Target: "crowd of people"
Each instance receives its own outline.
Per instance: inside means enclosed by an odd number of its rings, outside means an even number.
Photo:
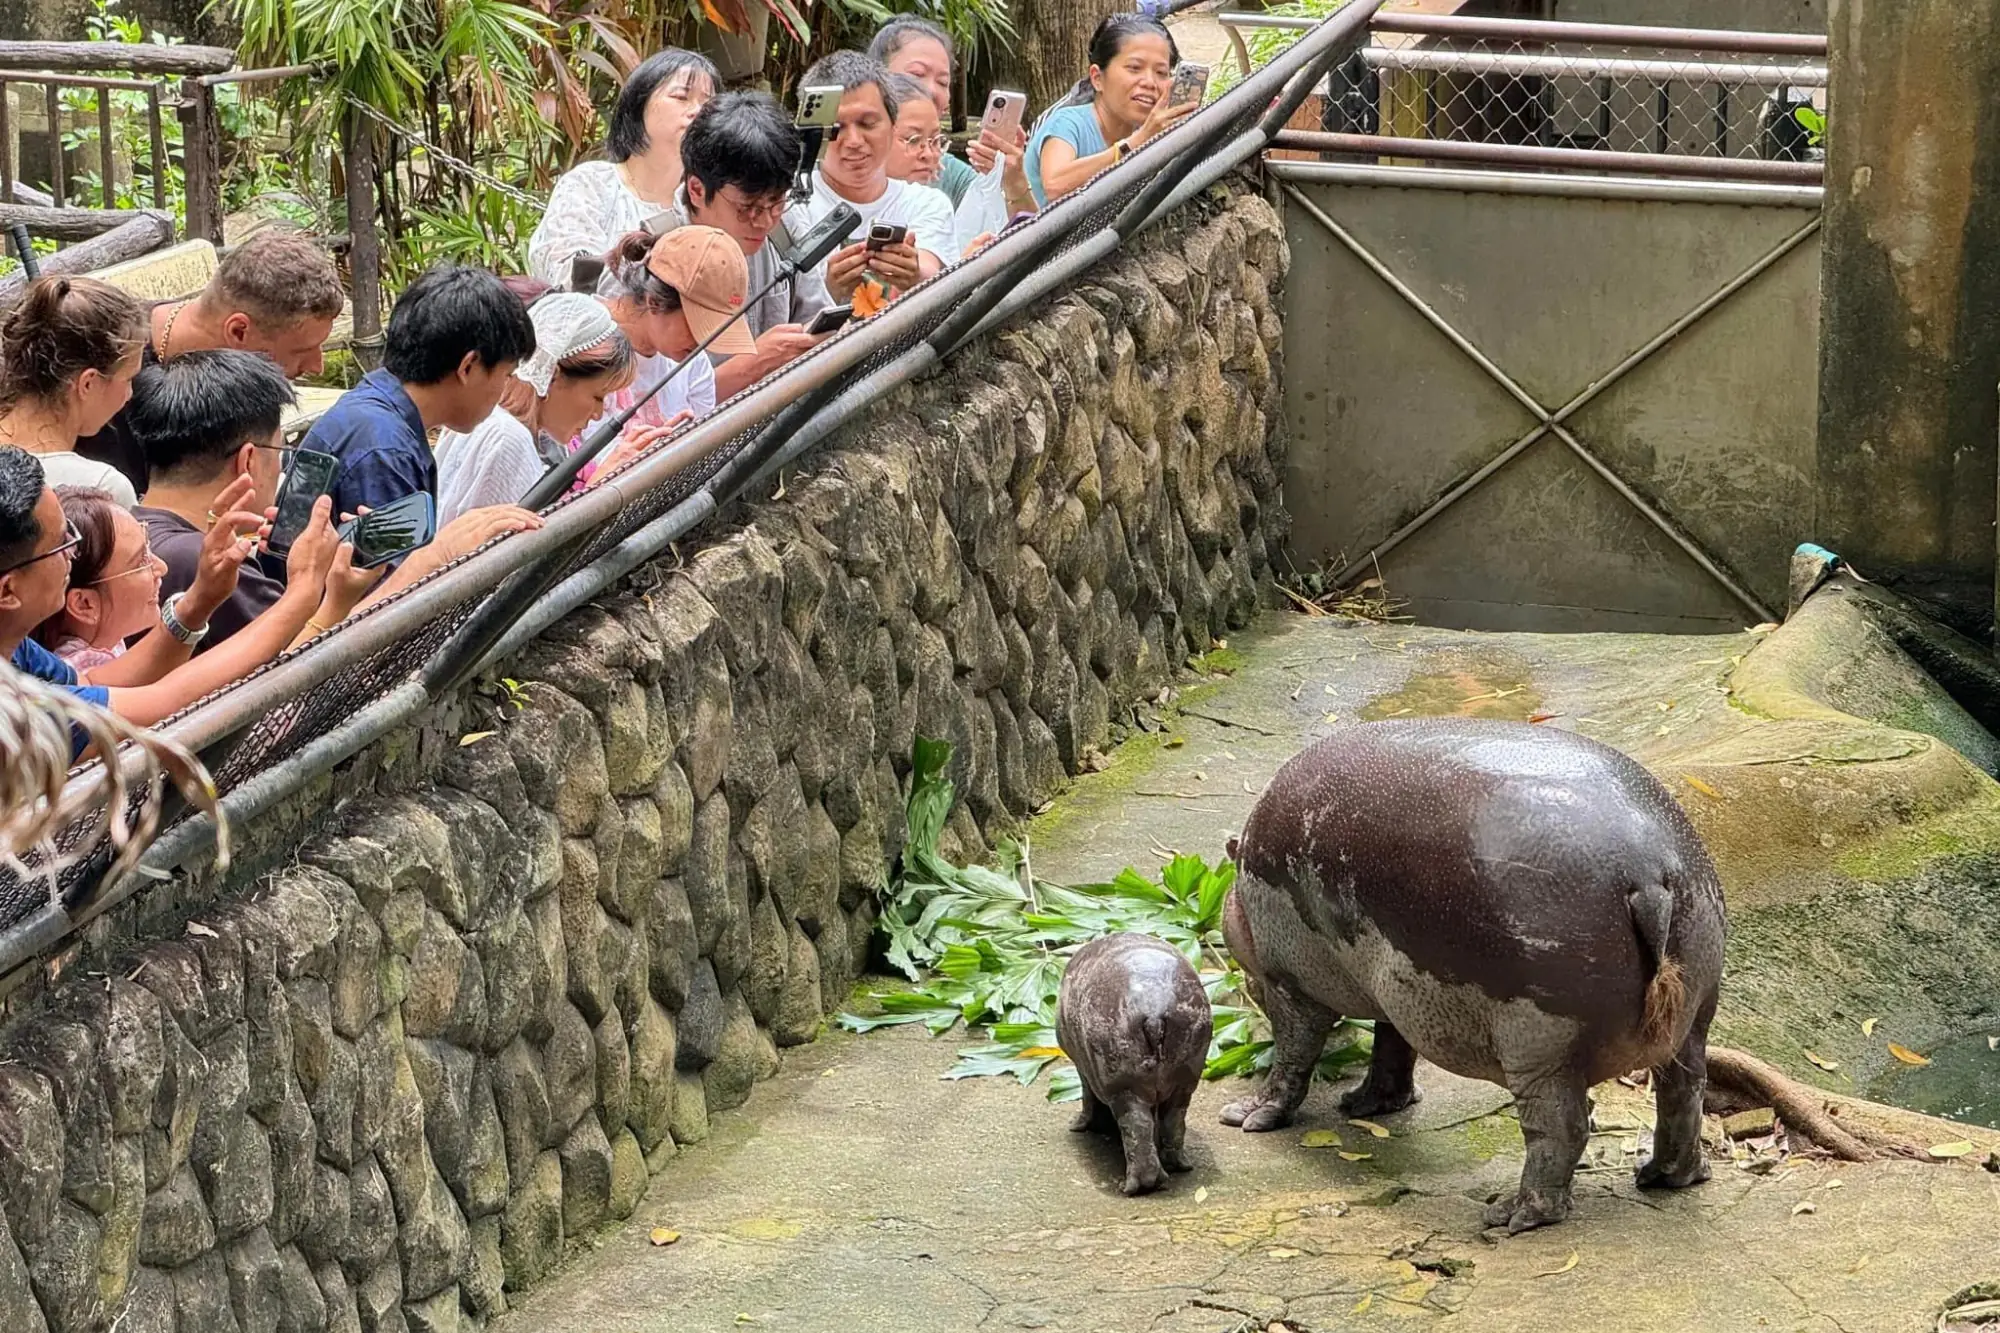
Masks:
[[[380,362],[290,445],[284,427],[295,379],[315,374],[344,297],[333,257],[306,234],[269,229],[230,249],[198,296],[149,306],[109,283],[70,275],[39,278],[0,325],[0,649],[16,668],[148,726],[503,534],[538,528],[542,518],[521,504],[565,465],[588,487],[829,337],[846,318],[866,318],[1138,148],[1196,107],[1169,104],[1177,50],[1159,22],[1122,14],[1097,30],[1088,75],[1037,123],[984,122],[960,158],[946,139],[956,51],[941,28],[908,16],[888,21],[866,51],[836,51],[806,71],[800,86],[838,92],[816,165],[795,117],[768,93],[723,91],[704,56],[667,49],[638,64],[609,112],[604,153],[558,180],[518,276],[445,265],[419,276],[397,298]],[[429,516],[404,548],[357,554],[365,520],[414,506]],[[844,206],[861,219],[846,241],[809,268],[791,262],[798,239]],[[304,459],[326,480],[314,495],[286,492]],[[608,432],[618,422],[615,440],[581,467],[572,451]]]

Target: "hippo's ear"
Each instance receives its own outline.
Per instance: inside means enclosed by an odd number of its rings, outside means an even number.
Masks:
[[[1237,859],[1239,851],[1239,839],[1232,837],[1227,840],[1225,848],[1227,857],[1232,860]]]

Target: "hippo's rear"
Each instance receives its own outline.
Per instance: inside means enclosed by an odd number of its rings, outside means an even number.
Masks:
[[[1659,1111],[1654,1154],[1638,1171],[1640,1184],[1689,1185],[1707,1177],[1699,1136],[1707,1031],[1717,999],[1726,926],[1718,877],[1696,833],[1666,789],[1637,763],[1607,746],[1559,729],[1470,719],[1415,719],[1357,726],[1325,739],[1284,765],[1253,809],[1237,849],[1240,871],[1224,926],[1274,1025],[1272,1075],[1258,1094],[1224,1109],[1224,1122],[1262,1131],[1290,1122],[1327,1035],[1340,1015],[1377,1019],[1373,1062],[1364,1083],[1342,1103],[1349,1115],[1384,1114],[1418,1099],[1412,1076],[1417,1053],[1456,1073],[1502,1083],[1515,1094],[1528,1151],[1518,1195],[1495,1205],[1488,1220],[1516,1231],[1560,1220],[1569,1210],[1571,1176],[1587,1139],[1587,1088],[1637,1067],[1654,1069]]]

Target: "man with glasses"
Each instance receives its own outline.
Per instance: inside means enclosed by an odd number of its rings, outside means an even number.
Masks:
[[[801,138],[779,103],[766,93],[734,92],[718,95],[692,120],[680,143],[685,178],[673,210],[679,221],[718,228],[737,242],[746,256],[752,297],[769,285],[783,263],[769,239],[785,224],[788,195],[801,155]],[[792,360],[820,340],[804,332],[804,325],[833,304],[820,273],[814,269],[782,282],[750,306],[744,319],[757,339],[756,353],[715,359],[717,400],[727,398]],[[808,225],[801,218],[792,230],[801,235]]]

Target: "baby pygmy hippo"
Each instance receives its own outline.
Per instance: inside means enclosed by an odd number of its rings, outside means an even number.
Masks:
[[[1116,1121],[1128,1169],[1122,1190],[1127,1196],[1149,1192],[1165,1184],[1164,1170],[1188,1170],[1184,1149],[1186,1112],[1205,1065],[1212,1030],[1211,1007],[1197,973],[1179,951],[1152,936],[1124,932],[1095,940],[1079,949],[1068,964],[1059,990],[1057,1028],[1059,1043],[1080,1072],[1083,1105],[1071,1128],[1081,1133],[1107,1117]]]

